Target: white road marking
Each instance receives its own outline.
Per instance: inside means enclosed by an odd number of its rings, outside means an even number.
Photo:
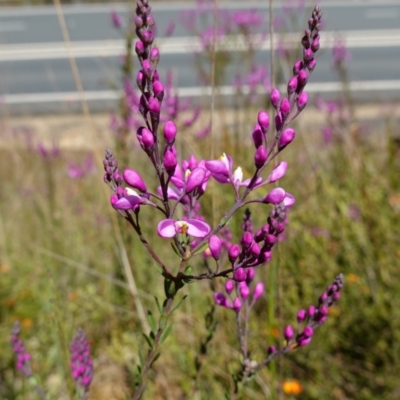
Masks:
[[[400,29],[385,30],[343,31],[339,34],[333,31],[324,33],[321,39],[321,48],[332,48],[335,43],[335,39],[339,37],[344,39],[344,43],[349,48],[400,47]],[[68,51],[64,42],[0,45],[0,62],[31,60],[62,59],[68,58]],[[124,53],[125,40],[108,40],[106,41],[93,41],[71,42],[72,55],[76,58],[107,57],[119,56]],[[183,54],[201,50],[199,38],[195,37],[180,37],[176,38],[167,38],[157,43],[161,54]],[[225,36],[217,43],[217,47],[229,51],[245,51],[248,47],[243,37]],[[295,33],[274,36],[275,47],[282,43],[291,48],[299,47],[299,35]],[[264,39],[262,35],[253,35],[252,41],[263,43],[259,46],[262,50],[269,51],[270,46],[268,38]]]
[[[5,104],[9,105],[16,104],[49,103],[57,102],[66,103],[72,103],[79,102],[82,95],[78,92],[55,92],[53,93],[21,94],[12,94],[0,96],[0,104]],[[367,92],[394,91],[400,90],[400,80],[381,80],[379,81],[354,81],[350,83],[350,90],[353,92]],[[340,83],[332,82],[309,82],[306,87],[309,94],[316,93],[334,93],[343,91]],[[84,96],[87,101],[94,101],[115,100],[119,98],[121,93],[117,91],[109,91],[90,91],[84,92]],[[186,88],[178,88],[177,91],[181,97],[199,97],[211,95],[211,87],[188,87]],[[236,93],[236,88],[229,86],[218,87],[216,91],[218,95],[231,96]],[[265,89],[259,88],[259,93],[265,93]],[[250,88],[244,87],[243,92],[248,92]],[[287,88],[283,86],[279,89],[284,92]]]
[[[109,14],[113,10],[120,12],[127,12],[129,9],[126,4],[118,3],[109,3],[111,4],[95,5],[63,5],[63,10],[64,14],[80,14],[103,13]],[[334,1],[324,0],[323,5],[324,8],[337,8],[358,7],[362,8],[374,6],[380,7],[393,6],[399,6],[398,0],[352,0]],[[42,15],[56,15],[55,7],[50,6],[27,6],[23,7],[6,7],[2,8],[0,17]],[[157,11],[177,11],[195,9],[195,2],[180,2],[176,1],[168,2],[164,0],[163,2],[158,2],[152,5],[153,9]],[[222,1],[219,3],[220,9],[243,9],[243,1]],[[252,8],[267,9],[269,4],[265,0],[253,1],[245,2],[247,8]],[[307,7],[313,7],[315,4],[315,0],[307,1]],[[274,8],[281,8],[280,2],[274,2]]]

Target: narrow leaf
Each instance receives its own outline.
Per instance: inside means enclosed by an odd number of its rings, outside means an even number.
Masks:
[[[175,311],[182,303],[187,297],[187,295],[184,295],[182,299],[175,305],[171,311],[171,313]]]
[[[152,332],[156,332],[157,331],[157,327],[156,322],[153,315],[152,314],[150,310],[148,310],[148,318],[149,322]]]
[[[172,324],[168,326],[165,330],[161,336],[160,341],[160,343],[162,343],[167,339],[170,334],[172,330],[172,326],[173,326]]]

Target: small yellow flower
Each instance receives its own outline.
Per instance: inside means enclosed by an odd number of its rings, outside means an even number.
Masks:
[[[23,328],[29,328],[31,327],[33,322],[32,319],[28,318],[25,318],[23,319],[21,324]]]
[[[75,292],[72,292],[68,293],[68,298],[70,301],[74,301],[78,299],[79,295]]]
[[[350,273],[346,275],[346,281],[350,282],[351,283],[355,283],[359,281],[359,276],[355,275],[357,274]]]
[[[296,395],[301,393],[303,389],[302,386],[298,380],[292,379],[291,380],[287,380],[283,381],[282,386],[282,388],[285,394],[292,395]]]
[[[276,338],[279,337],[279,333],[280,333],[278,329],[276,328],[272,328],[271,331],[272,336]]]
[[[8,273],[10,270],[10,266],[7,264],[1,264],[0,267],[0,272],[3,273]]]

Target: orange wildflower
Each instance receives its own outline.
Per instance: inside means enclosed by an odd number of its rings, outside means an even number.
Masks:
[[[346,280],[349,282],[354,283],[358,282],[359,278],[360,277],[355,274],[351,273],[350,273],[346,275]]]
[[[283,381],[282,386],[282,388],[285,394],[292,395],[296,395],[301,393],[303,389],[302,385],[301,384],[298,380],[294,379],[290,379],[292,380],[287,380]]]

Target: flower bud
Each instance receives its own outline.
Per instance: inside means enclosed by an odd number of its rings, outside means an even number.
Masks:
[[[244,232],[242,236],[240,241],[242,246],[244,249],[248,249],[253,242],[253,237],[251,233],[249,232]]]
[[[160,112],[160,104],[158,100],[156,98],[152,97],[150,99],[149,97],[148,103],[149,107],[149,111],[155,114],[159,114]]]
[[[308,311],[307,309],[307,314],[309,318],[311,318],[315,315],[315,311],[316,311],[314,306],[309,306]]]
[[[209,248],[212,255],[214,259],[218,260],[220,257],[222,244],[220,239],[215,235],[211,235],[208,241]]]
[[[287,90],[288,96],[289,96],[296,91],[298,83],[297,77],[295,76],[291,78],[288,83]]]
[[[278,149],[280,151],[281,151],[288,145],[292,142],[295,136],[295,130],[291,128],[287,128],[282,134],[279,140]]]
[[[233,302],[233,304],[232,308],[235,312],[239,312],[242,306],[242,304],[241,300],[237,297],[236,297]]]
[[[259,255],[261,251],[260,247],[259,246],[256,242],[253,242],[250,248],[250,250],[251,256],[257,258]]]
[[[277,187],[279,188],[276,188],[272,189],[264,199],[264,203],[268,203],[271,204],[276,205],[280,203],[284,200],[286,193],[284,189]]]
[[[147,30],[142,32],[141,33],[141,38],[147,45],[151,45],[153,43],[154,39],[154,35],[151,31]]]
[[[297,105],[298,111],[302,111],[306,106],[308,101],[308,95],[306,92],[302,92],[298,98],[297,101]]]
[[[140,70],[137,74],[136,81],[138,88],[142,91],[144,91],[145,86],[145,82],[146,82],[144,74],[142,70]]]
[[[238,257],[240,253],[240,248],[236,243],[229,248],[228,255],[230,262],[233,263]]]
[[[131,169],[125,169],[123,173],[123,178],[126,183],[133,188],[138,190],[142,192],[146,192],[147,190],[146,184],[144,182],[140,176],[135,170]]]
[[[271,103],[276,110],[279,104],[280,98],[280,94],[278,90],[279,89],[274,88],[271,92],[270,99],[271,97]]]
[[[254,156],[254,163],[256,167],[256,168],[260,168],[264,165],[267,160],[268,154],[266,148],[263,146],[261,146],[257,148],[257,149]]]
[[[159,62],[160,58],[160,53],[158,49],[159,48],[154,47],[151,49],[150,56],[150,61],[155,65]]]
[[[296,76],[303,67],[304,65],[302,60],[299,60],[295,62],[293,68],[293,75]]]
[[[187,181],[186,189],[186,193],[190,193],[191,192],[202,185],[206,176],[206,172],[204,168],[198,167],[200,168],[195,168],[190,174]]]
[[[327,315],[328,313],[328,307],[327,307],[323,305],[324,306],[320,306],[319,309],[319,315],[321,315],[323,317]]]
[[[263,282],[258,282],[255,287],[254,289],[253,296],[254,300],[258,300],[262,295],[264,291],[264,286]]]
[[[235,286],[234,281],[230,280],[226,281],[225,285],[225,289],[228,294],[232,293],[234,289]]]
[[[247,284],[250,284],[253,279],[254,279],[255,275],[255,269],[252,267],[250,267],[246,269],[247,273],[246,271],[246,280]]]
[[[144,127],[142,127],[138,129],[142,131],[140,133],[143,146],[146,149],[150,149],[154,144],[154,136],[152,132],[148,129]]]
[[[163,164],[164,162],[164,167],[166,171],[169,175],[173,175],[173,172],[174,174],[176,168],[177,162],[176,154],[173,152],[169,150],[165,152],[164,157]]]
[[[263,132],[264,133],[266,133],[268,131],[269,125],[269,116],[267,112],[265,111],[260,111],[258,114],[258,123]]]
[[[250,289],[245,281],[241,281],[239,285],[239,291],[240,297],[244,300],[245,300],[249,297],[250,293]]]
[[[256,148],[256,149],[263,145],[264,137],[264,135],[260,127],[258,125],[254,130],[252,134],[253,142]]]
[[[275,117],[275,127],[278,132],[282,129],[283,125],[283,120],[282,113],[279,111],[278,111]]]
[[[314,332],[313,328],[310,326],[306,326],[304,329],[303,333],[304,337],[309,338],[313,336]]]
[[[174,141],[177,133],[177,129],[176,124],[172,121],[167,121],[164,126],[164,137],[166,141],[168,144],[172,144]]]
[[[318,39],[314,39],[311,44],[311,50],[315,53],[319,50],[320,46],[320,43]]]
[[[142,28],[144,24],[143,20],[141,16],[136,16],[134,19],[134,21],[136,28],[140,29],[141,28]]]
[[[303,51],[303,58],[306,62],[311,60],[314,56],[314,55],[313,51],[309,48]]]
[[[216,292],[213,297],[214,297],[214,300],[215,304],[223,306],[226,306],[227,302],[227,300],[225,296],[222,293]]]
[[[307,313],[306,314],[306,310],[302,309],[298,311],[297,316],[297,321],[300,323],[304,321],[306,317]]]
[[[286,119],[286,118],[290,111],[290,103],[288,99],[286,98],[284,98],[281,103],[280,106],[280,112],[281,112],[284,119]]]
[[[155,97],[160,101],[162,101],[164,96],[164,88],[163,84],[159,81],[158,80],[153,82],[153,89]]]
[[[284,336],[287,342],[288,340],[288,342],[293,338],[294,334],[294,331],[291,325],[287,325],[284,329]]]
[[[302,347],[306,346],[310,343],[312,338],[310,337],[308,338],[303,338],[299,340],[298,345],[300,347]]]
[[[135,51],[139,57],[140,56],[143,55],[144,51],[144,43],[140,40],[138,40],[135,44]]]
[[[239,268],[234,271],[233,278],[236,282],[241,282],[245,280],[246,278],[246,273],[245,269],[241,268]]]
[[[276,352],[276,347],[274,346],[269,346],[267,350],[268,354],[270,355]]]
[[[309,71],[313,71],[315,68],[316,64],[316,60],[317,59],[313,58],[307,63],[307,67]]]
[[[306,84],[308,80],[308,75],[305,69],[303,69],[299,71],[298,78],[298,89],[303,89]]]
[[[325,291],[320,297],[319,299],[319,303],[320,305],[325,303],[328,299],[328,295]]]

